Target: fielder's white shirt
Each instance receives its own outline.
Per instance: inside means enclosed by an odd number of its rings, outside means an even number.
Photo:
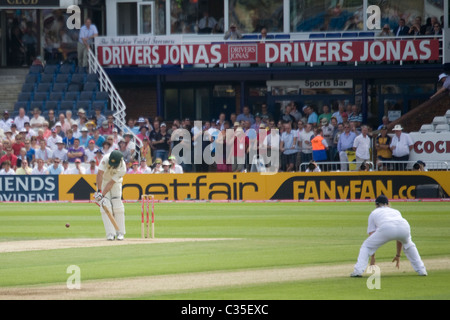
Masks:
[[[369,234],[377,230],[381,226],[386,223],[396,222],[406,222],[406,221],[398,210],[388,207],[379,207],[372,211],[368,219],[368,226],[367,233]]]

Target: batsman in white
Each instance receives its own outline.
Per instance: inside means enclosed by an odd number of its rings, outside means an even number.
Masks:
[[[105,155],[102,159],[99,165],[96,180],[98,190],[94,195],[95,201],[100,205],[100,210],[106,233],[107,240],[123,240],[125,233],[125,214],[124,206],[122,202],[122,187],[123,177],[126,172],[126,165],[123,159],[123,154],[119,151],[115,150],[109,154]],[[115,219],[119,228],[119,232],[115,230],[114,226],[102,206],[106,207]]]
[[[375,200],[376,209],[371,212],[368,219],[368,227],[367,231],[369,236],[361,246],[357,262],[354,267],[353,273],[351,273],[351,277],[361,277],[368,265],[369,257],[371,257],[371,265],[375,264],[375,251],[384,244],[390,241],[396,240],[397,244],[397,252],[392,262],[396,261],[396,267],[399,268],[400,258],[402,247],[406,256],[410,262],[414,270],[421,276],[426,276],[427,272],[423,262],[415,245],[412,241],[411,236],[410,226],[406,219],[404,219],[399,211],[390,207],[388,197],[381,195]]]

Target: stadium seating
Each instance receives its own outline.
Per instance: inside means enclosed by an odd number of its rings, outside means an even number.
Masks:
[[[46,115],[49,109],[53,109],[57,112],[62,112],[69,110],[76,113],[79,108],[85,109],[87,114],[91,114],[94,109],[100,107],[105,114],[107,113],[109,101],[108,93],[100,91],[99,80],[97,75],[87,73],[85,68],[77,68],[75,64],[67,63],[63,64],[49,64],[44,67],[40,66],[31,66],[25,80],[14,107],[14,116],[17,115],[19,109],[24,108],[28,114],[35,108],[39,108]]]

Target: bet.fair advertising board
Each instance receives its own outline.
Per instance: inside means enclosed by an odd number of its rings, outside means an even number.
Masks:
[[[360,172],[346,173],[342,172],[330,173],[279,173],[270,175],[258,173],[214,173],[196,174],[192,173],[178,174],[129,174],[124,177],[123,188],[123,200],[134,201],[140,199],[142,194],[153,194],[156,200],[207,200],[220,201],[303,200],[360,200],[375,199],[379,194],[384,194],[391,199],[416,199],[415,191],[417,186],[431,184],[441,186],[445,197],[450,196],[450,171],[412,172]],[[62,175],[60,176],[0,176],[0,202],[90,201],[96,189],[95,183],[96,179],[95,175]]]

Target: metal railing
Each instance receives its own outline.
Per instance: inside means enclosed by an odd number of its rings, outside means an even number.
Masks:
[[[377,161],[375,164],[369,160],[364,163],[368,166],[362,167],[363,162],[358,162],[354,161],[350,162],[341,162],[338,161],[334,162],[316,162],[317,165],[321,172],[338,172],[361,171],[449,171],[449,163],[445,161],[426,161],[426,166],[420,170],[415,166],[417,162],[415,161]],[[300,164],[299,169],[300,172],[306,172],[310,164],[305,162]]]
[[[94,50],[90,49],[92,50],[88,50],[89,73],[93,73],[97,74],[99,80],[100,86],[100,91],[104,91],[108,93],[110,109],[113,113],[114,119],[114,123],[122,133],[128,133],[132,135],[132,140],[136,146],[136,153],[138,156],[138,161],[140,157],[140,152],[138,152],[140,148],[143,144],[141,139],[134,134],[126,125],[126,106],[109,77],[100,64],[96,56],[93,52]]]

